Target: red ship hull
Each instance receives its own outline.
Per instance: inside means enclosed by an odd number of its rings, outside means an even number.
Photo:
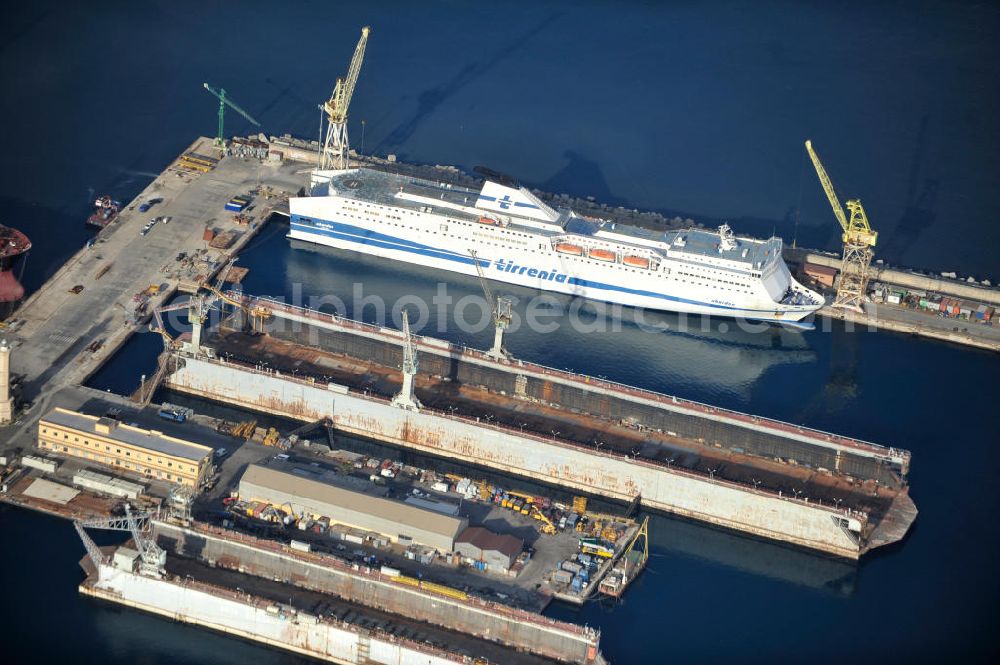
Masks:
[[[20,283],[15,272],[20,257],[31,249],[31,241],[21,231],[0,225],[0,320],[6,319],[25,295],[24,287]]]

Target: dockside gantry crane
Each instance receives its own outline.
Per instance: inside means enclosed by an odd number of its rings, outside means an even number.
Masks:
[[[347,127],[348,110],[361,67],[370,30],[369,25],[361,29],[361,36],[358,42],[346,76],[337,79],[330,99],[324,103],[323,108],[327,115],[328,123],[327,133],[319,165],[320,170],[337,169],[347,169],[349,146]]]
[[[392,405],[411,411],[419,411],[422,405],[415,395],[415,378],[419,368],[418,352],[409,326],[409,319],[407,310],[403,308],[401,312],[404,341],[403,350],[402,375],[402,385],[400,391],[392,400]]]
[[[494,297],[475,251],[470,248],[469,252],[473,259],[484,295],[491,309],[491,313],[495,328],[494,342],[487,355],[497,360],[509,359],[509,354],[503,346],[503,334],[512,322],[512,303],[510,299],[502,296]]]
[[[878,235],[871,227],[861,201],[857,199],[849,200],[844,203],[851,215],[848,219],[835,192],[833,185],[812,145],[811,140],[806,140],[805,146],[834,213],[842,229],[843,253],[840,275],[840,280],[833,306],[853,310],[863,314],[863,304],[865,300],[871,262]]]
[[[88,554],[96,567],[106,562],[106,557],[88,536],[84,529],[91,528],[130,532],[136,548],[140,556],[140,573],[151,577],[164,578],[165,572],[166,552],[156,544],[151,522],[153,515],[147,512],[133,513],[130,505],[126,503],[124,517],[104,517],[74,521],[74,527],[84,544]]]
[[[226,96],[226,92],[224,89],[216,90],[207,83],[203,83],[203,87],[212,94],[219,99],[218,122],[218,134],[215,140],[215,145],[219,147],[225,147],[224,122],[225,108],[228,106],[237,112],[254,125],[260,127],[260,123]]]

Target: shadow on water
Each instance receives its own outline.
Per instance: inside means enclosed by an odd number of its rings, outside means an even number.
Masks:
[[[845,597],[851,596],[855,591],[859,567],[856,563],[746,536],[741,534],[696,523],[677,517],[657,514],[651,521],[650,530],[651,549],[654,554],[650,565],[656,567],[656,555],[677,554],[733,569]]]
[[[586,196],[593,196],[598,202],[612,206],[630,207],[628,201],[614,195],[611,191],[604,174],[603,170],[597,162],[587,158],[574,150],[568,150],[564,153],[567,163],[555,173],[537,187],[542,191],[554,193],[586,192]]]
[[[880,251],[891,256],[904,256],[909,249],[916,244],[926,231],[933,226],[937,216],[936,211],[939,180],[927,173],[934,167],[928,165],[926,151],[930,121],[929,115],[925,114],[920,121],[910,168],[905,206],[896,228],[888,236]]]
[[[488,58],[466,65],[448,81],[434,87],[425,90],[418,95],[416,108],[410,117],[401,123],[376,145],[376,152],[393,152],[393,148],[406,144],[422,122],[433,113],[446,101],[466,86],[483,76],[506,59],[517,52],[533,39],[543,33],[561,15],[557,13],[549,16],[523,34],[498,48]]]
[[[659,208],[643,207],[641,211],[657,213],[670,220],[689,220],[708,229],[714,229],[725,223],[730,224],[738,234],[761,238],[776,236],[783,238],[786,244],[790,246],[794,239],[797,246],[812,247],[836,247],[839,242],[839,229],[831,218],[830,223],[817,226],[801,226],[797,217],[797,208],[791,205],[781,219],[746,216],[720,218],[672,208]],[[542,183],[530,185],[544,192],[560,194],[564,193],[579,198],[592,197],[599,203],[627,209],[638,209],[634,203],[613,193],[598,162],[587,157],[574,150],[568,150],[564,153],[567,163]]]

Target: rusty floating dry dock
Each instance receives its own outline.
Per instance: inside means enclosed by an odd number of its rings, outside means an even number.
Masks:
[[[407,579],[382,573],[379,569],[348,563],[332,555],[299,551],[277,542],[197,522],[181,524],[156,519],[152,527],[157,541],[169,553],[167,568],[192,565],[197,571],[207,565],[216,570],[210,580],[217,583],[224,578],[223,569],[268,581],[252,584],[268,584],[274,580],[295,590],[280,597],[308,598],[310,593],[321,594],[332,604],[331,596],[338,598],[342,604],[361,605],[391,614],[396,624],[406,626],[418,625],[444,633],[457,633],[491,648],[471,649],[465,644],[466,650],[495,662],[515,662],[492,655],[515,650],[524,655],[522,661],[528,663],[557,661],[581,665],[601,662],[599,631],[589,627],[560,621],[436,584],[426,584],[419,588],[401,583]],[[438,640],[453,647],[463,645],[460,639]],[[234,585],[244,589],[254,588],[240,583]],[[228,581],[224,586],[234,588]]]
[[[342,431],[624,501],[640,496],[644,505],[708,523],[849,558],[903,538],[916,515],[906,481],[911,455],[905,451],[515,360],[498,362],[481,352],[429,338],[415,338],[421,364],[415,391],[424,406],[418,412],[394,407],[389,399],[401,383],[399,369],[404,339],[402,333],[260,298],[246,298],[247,309],[269,312],[268,335],[244,336],[239,315],[229,320],[235,328],[207,338],[206,348],[176,347],[169,351],[168,387],[236,405],[309,421],[328,418]]]
[[[329,662],[353,665],[376,663],[426,663],[436,665],[464,665],[475,663],[486,665],[555,665],[560,662],[488,640],[343,600],[330,595],[290,586],[283,582],[207,565],[196,560],[172,556],[167,558],[163,577],[142,575],[121,561],[133,553],[124,548],[101,548],[80,562],[87,576],[78,589],[84,595],[222,632]],[[588,663],[604,663],[595,646]],[[93,555],[98,554],[102,559],[94,562]]]

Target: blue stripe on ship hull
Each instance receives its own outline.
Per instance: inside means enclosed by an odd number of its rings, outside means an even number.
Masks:
[[[301,215],[292,215],[291,227],[303,232],[318,234],[359,244],[401,251],[473,265],[475,260],[452,251],[439,249],[401,238],[372,231],[358,226],[321,220],[337,230],[323,228],[301,222]],[[650,291],[626,287],[569,276],[566,283],[591,289],[614,291],[721,310],[773,313],[777,310],[748,309],[708,303]],[[480,260],[480,264],[486,267],[490,267],[490,261]],[[795,324],[768,318],[769,322]]]
[[[376,232],[355,226],[333,222],[324,222],[338,230],[327,229],[295,221],[298,216],[293,216],[292,227],[305,232],[314,233],[355,243],[408,252],[416,254],[458,262],[469,265],[474,265],[475,260],[452,251],[439,249],[404,239]],[[488,261],[480,260],[480,264],[486,267],[490,265]]]

